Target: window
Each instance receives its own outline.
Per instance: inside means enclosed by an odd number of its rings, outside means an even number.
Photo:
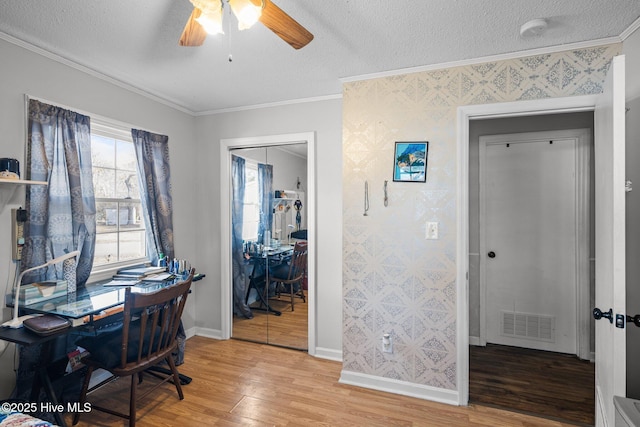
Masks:
[[[247,240],[256,241],[258,237],[258,228],[260,216],[260,210],[258,186],[258,176],[257,165],[246,162],[245,165],[245,186],[242,236],[243,240]]]
[[[91,141],[93,178],[96,206],[96,243],[93,267],[103,267],[140,261],[147,261],[145,225],[141,209],[136,157],[130,130],[92,122]]]

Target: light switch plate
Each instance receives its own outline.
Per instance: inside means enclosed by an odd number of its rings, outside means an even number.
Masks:
[[[427,222],[426,225],[426,234],[425,238],[429,240],[439,239],[438,238],[438,222]]]

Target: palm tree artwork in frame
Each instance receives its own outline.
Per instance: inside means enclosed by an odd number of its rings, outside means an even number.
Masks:
[[[428,147],[429,143],[425,140],[420,142],[395,142],[395,148],[393,182],[426,182],[427,163]]]

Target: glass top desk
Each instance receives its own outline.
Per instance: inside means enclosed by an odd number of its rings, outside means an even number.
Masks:
[[[20,307],[21,311],[30,314],[36,313],[57,315],[71,319],[85,319],[91,322],[95,316],[101,315],[109,310],[123,305],[125,301],[125,292],[127,287],[131,288],[132,292],[141,293],[151,293],[186,279],[187,276],[177,275],[172,278],[164,281],[146,281],[142,280],[133,285],[123,282],[119,285],[112,285],[118,281],[100,282],[86,285],[84,289],[77,292]],[[199,275],[192,280],[198,280],[205,276]]]

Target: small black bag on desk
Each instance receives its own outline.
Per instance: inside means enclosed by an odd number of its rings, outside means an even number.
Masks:
[[[47,336],[68,328],[72,325],[69,320],[58,316],[46,314],[46,315],[39,316],[27,319],[23,323],[25,328],[41,336]]]

